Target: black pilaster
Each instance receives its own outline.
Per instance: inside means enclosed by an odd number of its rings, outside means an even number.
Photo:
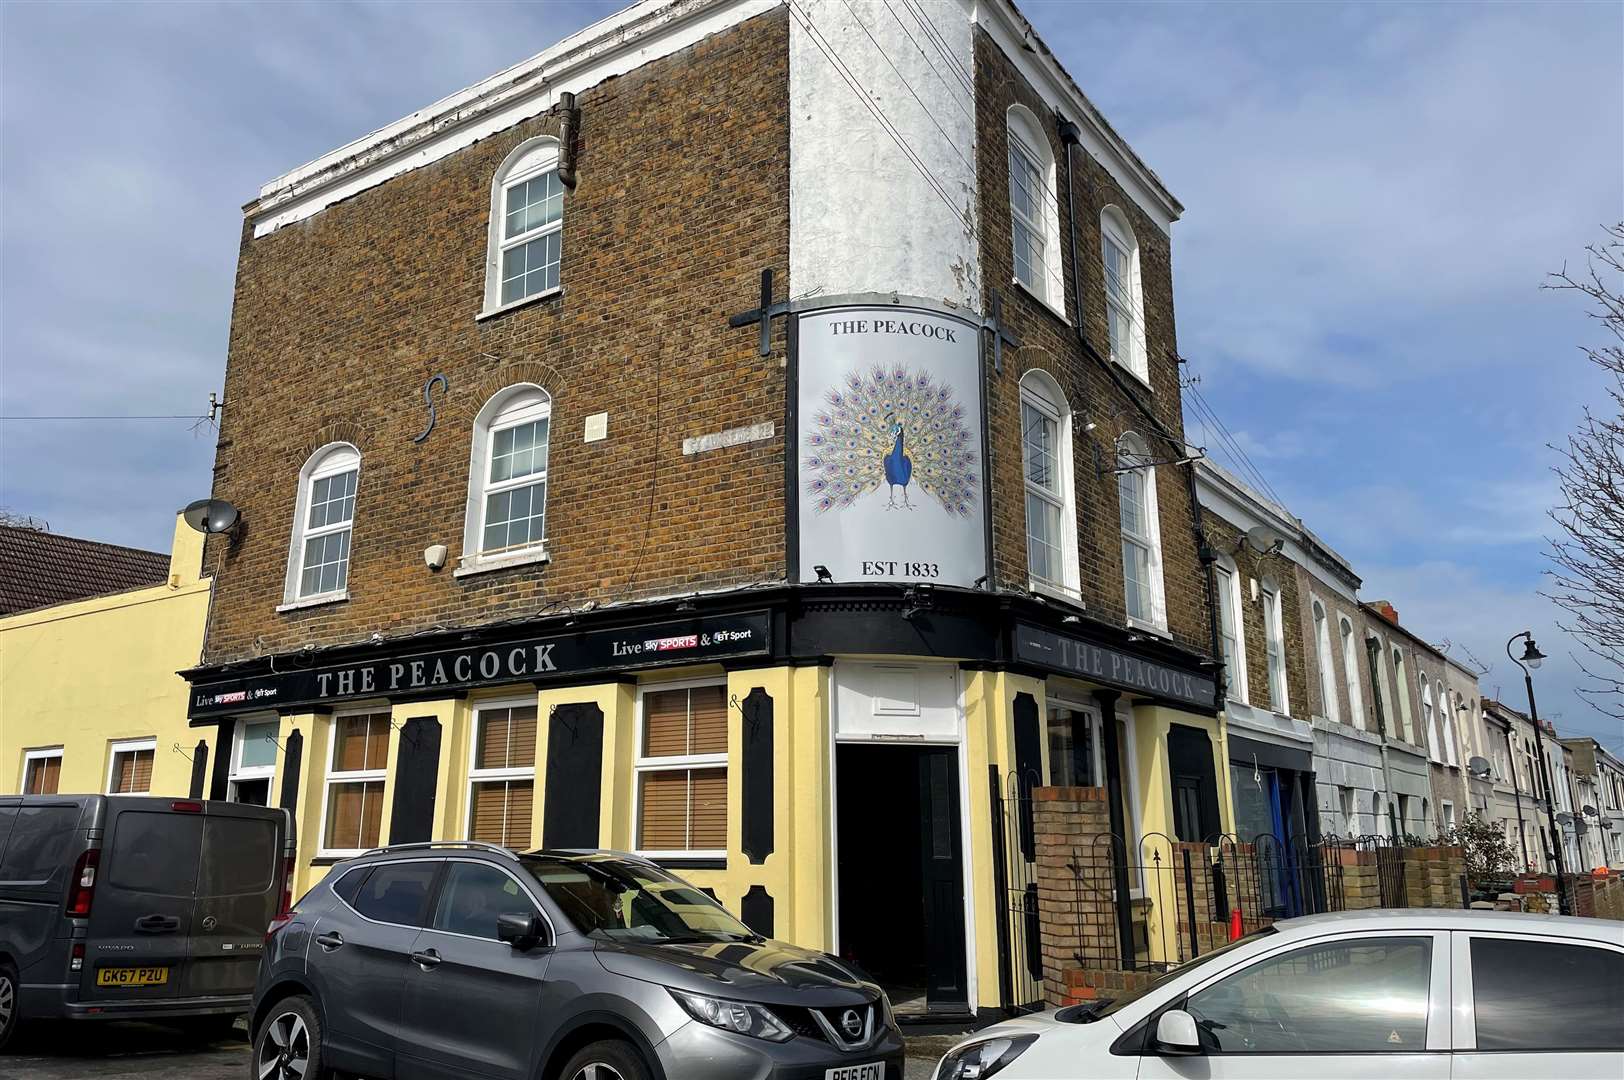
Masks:
[[[745,699],[742,707],[743,765],[741,819],[742,849],[752,865],[761,865],[774,849],[774,768],[774,702],[764,689],[756,686]]]
[[[551,848],[592,848],[600,845],[600,821],[601,773],[603,746],[603,714],[595,702],[557,705],[548,719],[548,742],[544,797],[543,846]]]
[[[410,718],[403,727],[397,758],[389,844],[421,842],[432,839],[441,743],[441,724],[434,716]]]
[[[234,752],[234,742],[236,734],[237,722],[236,717],[226,717],[219,722],[217,744],[208,797],[213,800],[226,800],[229,795],[229,779],[230,765]]]
[[[1121,960],[1124,967],[1131,970],[1136,966],[1127,862],[1126,825],[1120,746],[1117,729],[1116,706],[1121,694],[1117,691],[1100,689],[1092,692],[1101,713],[1102,747],[1105,759],[1105,774],[1108,799],[1108,819],[1112,837],[1111,841],[1116,915]]]
[[[292,814],[296,814],[298,802],[298,795],[302,765],[302,752],[304,737],[300,731],[294,730],[288,736],[284,749],[281,777],[281,786],[279,806]]]
[[[204,739],[200,739],[197,743],[192,758],[192,770],[189,791],[189,799],[199,799],[203,798],[209,754],[208,742]]]

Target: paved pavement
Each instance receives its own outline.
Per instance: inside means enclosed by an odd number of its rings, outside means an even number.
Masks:
[[[163,1025],[138,1023],[55,1024],[34,1026],[21,1031],[9,1051],[0,1058],[0,1075],[7,1080],[99,1080],[130,1077],[163,1077],[167,1080],[243,1080],[247,1075],[248,1047],[240,1037],[236,1040],[203,1041]],[[956,1040],[956,1036],[910,1037],[905,1080],[928,1080],[942,1053]]]

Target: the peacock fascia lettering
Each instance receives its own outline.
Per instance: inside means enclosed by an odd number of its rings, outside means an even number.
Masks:
[[[890,319],[852,319],[831,322],[831,336],[871,334],[888,334],[930,338],[951,343],[959,341],[956,335],[960,328],[944,324]]]

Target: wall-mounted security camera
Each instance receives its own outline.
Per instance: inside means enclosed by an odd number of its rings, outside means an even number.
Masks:
[[[426,547],[423,553],[424,562],[431,571],[439,571],[445,566],[448,555],[448,547],[443,544],[434,544]]]

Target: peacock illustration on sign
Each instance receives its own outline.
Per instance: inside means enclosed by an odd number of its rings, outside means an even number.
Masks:
[[[951,516],[968,517],[974,508],[978,484],[976,440],[968,424],[968,412],[950,387],[933,379],[927,371],[915,372],[904,366],[878,367],[846,373],[843,386],[830,389],[813,417],[806,438],[806,489],[816,513],[845,510],[884,483],[888,493],[887,509],[916,509],[908,490],[914,486],[937,501]]]

